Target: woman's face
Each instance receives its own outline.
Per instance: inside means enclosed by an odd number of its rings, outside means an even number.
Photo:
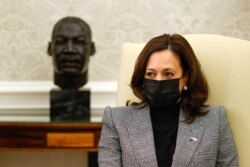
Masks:
[[[153,52],[150,56],[148,62],[147,61],[146,71],[144,77],[148,79],[157,80],[168,80],[173,79],[180,78],[179,87],[180,91],[184,89],[183,88],[185,85],[187,80],[186,76],[183,75],[183,71],[181,66],[179,57],[174,53],[168,49],[165,49],[165,50]]]

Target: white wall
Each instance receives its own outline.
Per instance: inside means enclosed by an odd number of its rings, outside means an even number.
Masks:
[[[250,0],[208,0],[204,1],[200,0],[123,0],[1,0],[0,3],[0,69],[0,80],[51,80],[52,76],[52,71],[51,58],[46,54],[47,42],[49,41],[52,28],[56,21],[67,15],[72,15],[81,17],[89,23],[93,31],[93,37],[97,47],[97,53],[91,58],[90,71],[90,81],[116,80],[118,75],[117,71],[120,59],[120,51],[122,42],[146,42],[154,36],[166,33],[179,33],[183,34],[196,33],[211,33],[232,36],[250,40]]]

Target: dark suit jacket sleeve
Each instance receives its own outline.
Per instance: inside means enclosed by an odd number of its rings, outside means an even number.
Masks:
[[[220,115],[220,126],[219,144],[219,148],[217,158],[216,166],[220,167],[223,166],[234,167],[239,166],[238,162],[238,158],[236,146],[235,146],[231,129],[227,119],[226,110],[224,107],[221,107]]]
[[[104,111],[103,120],[103,124],[100,141],[99,142],[98,159],[99,167],[120,167],[122,166],[121,157],[121,149],[118,135],[112,120],[112,114],[111,109],[110,107],[106,107]]]

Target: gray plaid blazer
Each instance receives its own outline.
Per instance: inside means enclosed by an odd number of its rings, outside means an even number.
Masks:
[[[103,126],[99,146],[98,159],[99,167],[157,167],[157,161],[155,151],[152,127],[150,116],[149,107],[137,108],[130,106],[125,107],[115,107],[117,108],[106,107],[104,112],[103,121]],[[181,110],[180,114],[175,153],[173,157],[172,167],[227,167],[238,166],[238,156],[236,147],[233,139],[231,130],[226,115],[226,109],[221,106],[209,106],[209,113],[205,116],[196,118],[192,124],[188,124],[184,122],[184,115]]]

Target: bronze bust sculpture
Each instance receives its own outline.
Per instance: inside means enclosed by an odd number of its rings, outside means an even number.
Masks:
[[[95,51],[95,46],[93,41],[92,43],[92,37],[91,30],[89,26],[86,22],[81,19],[77,17],[66,17],[59,20],[55,25],[53,29],[51,40],[48,47],[48,54],[53,57],[54,77],[54,83],[62,89],[65,90],[77,90],[83,86],[88,82],[88,72],[89,56],[94,55]]]

